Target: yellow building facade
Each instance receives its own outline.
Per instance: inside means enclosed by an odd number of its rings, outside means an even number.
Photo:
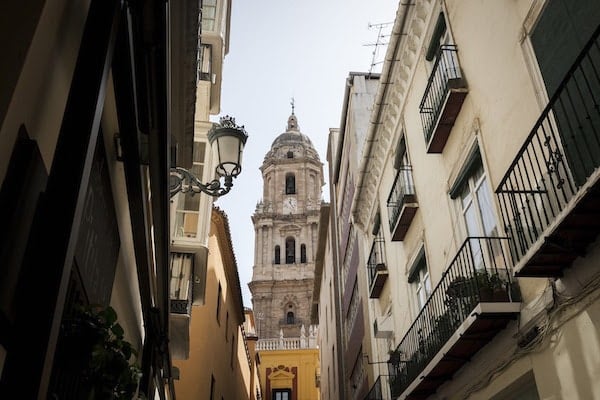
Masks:
[[[261,385],[264,390],[264,400],[316,400],[320,399],[319,388],[320,381],[319,362],[319,350],[316,348],[298,348],[300,349],[259,351],[260,363],[260,373]]]
[[[256,394],[251,356],[246,343],[246,336],[242,325],[244,321],[244,312],[237,268],[231,242],[226,214],[213,207],[208,245],[209,253],[207,264],[206,297],[203,305],[193,305],[190,329],[190,344],[189,357],[184,360],[173,360],[174,365],[179,371],[179,379],[174,382],[178,399],[256,399]]]

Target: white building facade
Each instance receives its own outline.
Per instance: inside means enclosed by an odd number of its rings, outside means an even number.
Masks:
[[[371,339],[363,341],[369,391],[365,399],[587,399],[599,397],[600,349],[597,321],[599,265],[598,170],[600,163],[600,86],[598,40],[600,9],[594,1],[568,2],[553,0],[476,3],[432,0],[400,3],[369,121],[351,197],[350,222],[357,235],[360,270],[368,285],[358,285],[358,295],[366,302],[364,330]],[[345,363],[346,377],[357,364]],[[381,360],[387,360],[387,370],[381,371]],[[331,213],[343,214],[340,206]]]

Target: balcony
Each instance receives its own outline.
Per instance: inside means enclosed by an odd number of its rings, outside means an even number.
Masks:
[[[367,265],[369,287],[370,293],[370,298],[379,298],[384,285],[388,277],[388,272],[383,255],[383,248],[384,244],[382,236],[377,236],[372,246]]]
[[[539,277],[560,277],[577,257],[585,255],[587,246],[596,239],[600,231],[600,185],[598,181],[600,161],[600,76],[599,29],[580,54],[544,110],[496,190],[501,206],[505,231],[511,236],[511,251],[516,276]]]
[[[492,237],[469,237],[463,244],[422,309],[388,361],[392,399],[424,399],[436,392],[437,388],[449,379],[500,331],[505,328],[509,321],[516,318],[520,310],[520,296],[518,288],[511,278],[508,250],[508,238]]]
[[[300,337],[283,337],[283,333],[281,330],[278,338],[259,339],[256,344],[256,351],[268,351],[289,350],[310,349],[314,349],[318,348],[317,338],[318,334],[318,326],[314,325],[309,326],[308,335],[307,337],[304,325],[302,324]]]
[[[387,201],[387,205],[389,218],[389,225],[392,236],[392,241],[403,241],[418,208],[412,177],[412,167],[404,165],[399,169]]]
[[[170,348],[174,359],[187,359],[189,355],[189,328],[191,320],[192,304],[192,290],[193,286],[192,281],[194,254],[186,253],[171,252],[171,259],[170,298],[170,313],[169,317],[170,321]]]
[[[420,112],[428,153],[441,153],[446,143],[451,130],[459,113],[467,93],[466,85],[461,73],[457,55],[457,49],[455,45],[442,45],[433,66],[424,95],[420,104]]]

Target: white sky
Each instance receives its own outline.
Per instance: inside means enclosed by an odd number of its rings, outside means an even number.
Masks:
[[[291,110],[290,99],[295,98],[295,111],[301,132],[310,137],[324,165],[323,200],[329,201],[326,153],[329,128],[339,127],[346,79],[350,71],[366,72],[370,70],[379,30],[374,25],[393,22],[398,6],[397,0],[233,0],[229,51],[224,64],[221,106],[221,115],[232,115],[239,125],[244,125],[249,135],[245,148],[241,174],[235,181],[231,192],[215,202],[228,216],[245,307],[252,307],[248,284],[251,280],[254,261],[254,230],[251,219],[257,203],[262,197],[263,180],[259,168],[274,139],[285,131]],[[380,72],[386,46],[378,46],[372,72]],[[389,23],[382,33],[388,34],[392,27]],[[387,43],[387,36],[379,41]]]

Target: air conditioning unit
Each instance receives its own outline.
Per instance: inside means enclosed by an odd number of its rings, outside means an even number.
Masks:
[[[381,339],[390,338],[393,336],[393,332],[392,319],[389,315],[385,315],[387,316],[376,317],[373,324],[374,330],[374,334],[375,338],[383,338]]]

